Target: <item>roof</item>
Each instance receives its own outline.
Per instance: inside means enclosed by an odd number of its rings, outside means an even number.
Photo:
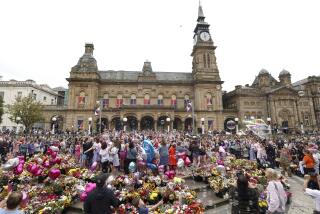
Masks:
[[[99,74],[102,80],[124,81],[136,81],[138,80],[138,76],[144,74],[140,71],[117,71],[109,70],[107,71],[99,71]],[[192,81],[192,75],[191,73],[173,72],[153,72],[155,75],[157,80],[160,81]]]
[[[290,72],[284,69],[279,73],[279,76],[286,75],[290,74]]]

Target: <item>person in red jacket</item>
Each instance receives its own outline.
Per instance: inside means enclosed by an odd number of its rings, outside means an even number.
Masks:
[[[169,166],[171,170],[175,170],[177,164],[176,155],[176,145],[174,144],[170,146],[169,151]]]

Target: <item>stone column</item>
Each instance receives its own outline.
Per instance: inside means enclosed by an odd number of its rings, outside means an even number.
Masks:
[[[274,118],[277,125],[279,126],[281,124],[278,124],[278,116],[277,111],[276,102],[277,101],[273,100],[273,109],[275,118],[274,116]]]

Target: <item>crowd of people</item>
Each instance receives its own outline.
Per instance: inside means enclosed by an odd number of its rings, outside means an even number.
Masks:
[[[89,194],[84,203],[85,213],[111,213],[111,208],[115,209],[120,205],[111,189],[108,189],[106,183],[107,175],[127,175],[132,173],[132,162],[137,166],[134,171],[142,170],[143,162],[153,173],[157,173],[160,169],[164,172],[175,171],[181,177],[189,175],[190,170],[182,169],[195,169],[204,165],[212,164],[212,157],[216,157],[216,162],[222,161],[229,156],[233,156],[237,159],[244,159],[257,163],[257,167],[263,170],[268,182],[262,190],[257,187],[257,183],[243,171],[238,173],[236,182],[233,187],[229,189],[232,213],[261,213],[258,203],[260,194],[265,191],[267,198],[267,213],[284,213],[289,196],[286,191],[285,178],[295,175],[306,177],[307,181],[304,188],[307,194],[317,198],[315,212],[320,212],[320,186],[318,181],[320,153],[318,148],[320,141],[320,135],[275,135],[269,139],[263,139],[251,134],[241,136],[222,133],[213,133],[202,135],[192,135],[191,133],[174,131],[170,132],[140,131],[129,132],[105,130],[101,135],[86,135],[66,133],[58,135],[35,133],[28,135],[18,135],[10,133],[0,134],[0,155],[2,164],[15,157],[22,156],[27,160],[39,154],[46,154],[52,146],[59,148],[59,153],[72,155],[81,168],[94,169],[98,177],[96,189]],[[0,213],[22,213],[18,208],[22,198],[21,194],[13,191],[1,204],[2,208]],[[138,213],[149,213],[157,208],[163,201],[148,207],[143,200],[136,198],[132,201],[132,205],[137,207]],[[178,163],[182,153],[187,159],[182,166]],[[151,143],[151,148],[147,149],[144,144],[145,140]],[[281,177],[277,173],[277,168],[281,169]]]

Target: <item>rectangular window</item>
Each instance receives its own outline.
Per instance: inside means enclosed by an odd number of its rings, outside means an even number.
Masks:
[[[136,99],[130,99],[130,105],[136,105]]]
[[[33,95],[33,99],[36,100],[37,98],[37,94],[34,93]]]
[[[55,104],[54,103],[54,99],[51,99],[51,105]]]
[[[171,106],[175,107],[176,109],[177,105],[177,100],[171,100]]]
[[[83,120],[78,120],[77,122],[78,130],[82,130],[83,128]]]
[[[123,99],[117,99],[116,101],[116,105],[118,108],[122,106],[123,104]]]
[[[304,118],[304,124],[307,126],[311,125],[310,124],[309,115],[305,115]]]
[[[46,101],[46,97],[44,95],[43,100],[44,101]]]
[[[102,107],[105,108],[107,108],[109,105],[109,99],[103,99],[102,103]]]
[[[213,120],[208,120],[208,130],[213,130]]]
[[[144,105],[150,105],[150,99],[144,99]]]
[[[158,99],[158,105],[163,105],[163,99]]]
[[[0,91],[0,95],[4,100],[4,92]]]
[[[22,91],[18,91],[17,97],[20,98],[22,97]]]

